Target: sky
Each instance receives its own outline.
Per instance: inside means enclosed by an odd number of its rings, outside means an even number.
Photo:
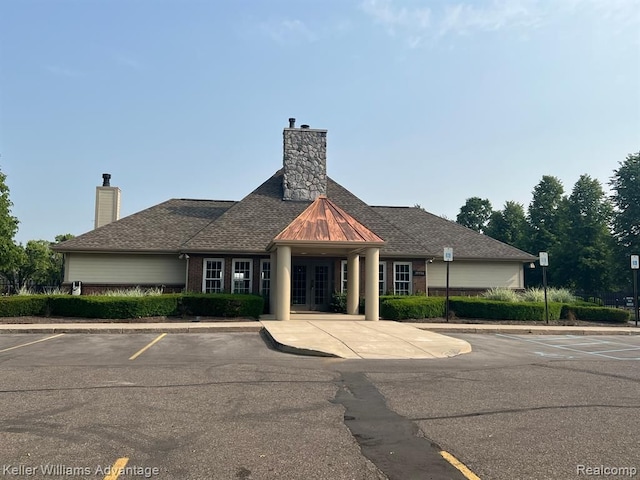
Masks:
[[[454,219],[468,197],[488,198],[496,210],[509,200],[529,205],[532,190],[544,175],[558,176],[569,193],[580,174],[588,174],[606,184],[621,160],[640,150],[640,0],[477,1],[411,0],[0,0],[0,169],[6,176],[15,215],[20,223],[16,241],[51,240],[61,233],[81,234],[93,229],[96,189],[104,172],[112,174],[111,185],[122,189],[121,217],[173,198],[241,200],[282,166],[282,132],[290,118],[328,131],[327,175],[371,205],[420,205],[432,213]]]

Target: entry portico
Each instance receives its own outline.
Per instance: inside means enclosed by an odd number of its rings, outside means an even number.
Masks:
[[[332,202],[322,194],[273,239],[268,248],[271,254],[272,265],[276,264],[275,273],[271,279],[271,312],[279,320],[289,320],[291,311],[292,275],[292,257],[328,256],[337,257],[347,257],[349,274],[347,278],[347,314],[358,314],[360,285],[359,270],[360,255],[365,255],[365,319],[374,321],[379,319],[379,299],[378,280],[379,250],[386,243],[381,238]]]

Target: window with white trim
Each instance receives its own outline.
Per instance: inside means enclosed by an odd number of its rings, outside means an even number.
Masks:
[[[224,259],[220,258],[205,258],[203,261],[203,282],[202,291],[205,293],[222,293],[224,286]]]
[[[379,262],[379,276],[378,274],[379,282],[379,293],[380,295],[384,295],[386,290],[386,262]]]
[[[262,259],[260,263],[260,293],[263,297],[268,298],[270,294],[271,282],[271,263],[270,259]]]
[[[243,294],[248,294],[252,293],[252,267],[253,261],[250,259],[233,259],[232,264],[232,293]]]
[[[341,263],[341,293],[346,293],[347,291],[347,260],[342,260]]]
[[[412,274],[411,269],[413,265],[409,262],[394,262],[393,266],[394,268],[394,295],[411,295]]]

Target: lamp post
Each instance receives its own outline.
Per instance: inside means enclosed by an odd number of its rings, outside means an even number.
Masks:
[[[539,252],[539,261],[542,268],[543,284],[544,292],[545,310],[545,314],[546,324],[550,323],[549,322],[548,304],[547,289],[547,276],[546,271],[549,264],[548,256],[548,252]]]
[[[638,306],[638,292],[637,287],[638,271],[640,268],[640,255],[631,255],[631,268],[634,274],[633,283],[633,303],[635,322],[635,326],[638,327],[638,320],[639,315]]]
[[[446,264],[446,293],[445,312],[446,322],[449,322],[449,285],[450,271],[449,266],[453,259],[453,248],[445,247],[444,250],[443,259]]]

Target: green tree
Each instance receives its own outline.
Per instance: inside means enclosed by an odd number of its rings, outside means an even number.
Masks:
[[[619,168],[614,170],[614,174],[609,183],[613,191],[611,197],[614,208],[614,232],[617,240],[627,254],[640,252],[640,152],[628,155],[624,162],[619,162]]]
[[[18,222],[17,218],[11,215],[11,208],[13,205],[10,199],[9,189],[6,183],[6,175],[0,170],[0,270],[6,268],[15,263],[15,259],[16,251],[14,241],[14,237],[18,229]]]
[[[482,199],[478,197],[471,197],[466,200],[465,205],[461,207],[456,219],[457,223],[480,233],[484,231],[486,225],[492,214],[492,207],[490,201],[487,199]]]
[[[524,249],[536,255],[540,252],[548,252],[551,258],[556,257],[564,230],[563,215],[566,199],[564,195],[564,188],[561,182],[557,177],[545,175],[535,187],[532,193],[532,200],[529,205],[527,217],[528,227],[527,241]],[[525,282],[527,286],[542,285],[542,270],[538,269],[525,269]]]
[[[489,236],[503,242],[520,249],[526,249],[528,241],[527,236],[527,230],[528,226],[523,205],[513,201],[507,201],[504,206],[503,210],[493,212],[490,218],[484,233]]]
[[[607,198],[599,181],[583,174],[576,183],[566,202],[565,217],[566,225],[561,240],[560,248],[556,248],[555,264],[549,267],[556,272],[555,277],[560,284],[586,292],[606,291],[613,287],[613,255],[615,242],[610,230],[613,210],[611,203]]]

